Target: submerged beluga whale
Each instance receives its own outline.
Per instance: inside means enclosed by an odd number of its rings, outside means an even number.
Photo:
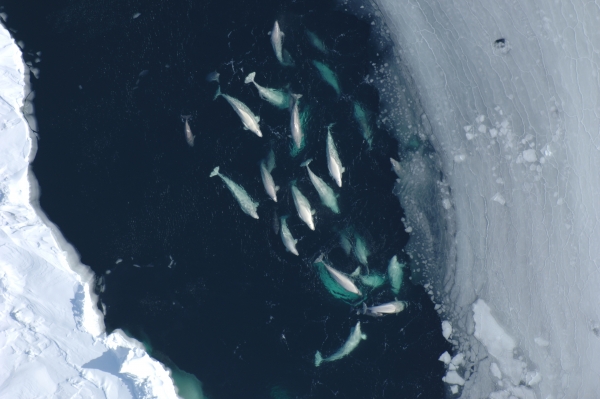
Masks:
[[[334,353],[327,358],[323,358],[322,354],[318,351],[316,352],[315,357],[315,365],[316,367],[320,366],[323,362],[329,362],[341,359],[349,354],[357,347],[361,340],[365,340],[367,338],[365,334],[361,332],[361,327],[360,322],[356,322],[358,323],[352,328],[349,336],[343,346]]]
[[[339,214],[340,211],[338,206],[336,194],[334,192],[322,179],[313,173],[309,166],[312,159],[309,159],[300,165],[306,167],[310,179],[313,185],[317,191],[322,202],[326,206],[334,212],[334,213]]]
[[[262,181],[266,192],[273,201],[277,202],[277,192],[279,189],[279,187],[275,185],[271,172],[275,167],[275,160],[274,153],[271,149],[266,159],[261,160],[260,165],[260,169]]]
[[[298,241],[293,236],[287,224],[287,220],[288,216],[282,216],[281,219],[281,225],[280,232],[283,244],[289,252],[293,254],[298,256],[299,254],[297,250],[296,245]]]
[[[188,121],[192,116],[190,115],[183,115],[181,116],[185,122],[184,129],[186,140],[187,142],[190,147],[193,147],[194,145],[195,136],[193,135]]]
[[[216,95],[215,93],[214,100],[220,96],[224,98],[231,106],[240,118],[244,126],[244,129],[249,130],[256,134],[257,136],[262,137],[262,133],[259,125],[260,117],[256,115],[242,102],[235,98],[221,92],[220,87],[218,87]]]
[[[219,176],[233,195],[239,204],[243,212],[256,219],[260,219],[257,213],[258,203],[253,200],[241,186],[235,183],[225,176],[219,173],[220,166],[219,168],[217,165],[211,173],[209,177]]]
[[[312,209],[308,200],[300,191],[296,186],[293,182],[291,188],[294,203],[300,218],[310,229],[314,231],[315,229],[313,216],[316,212]]]
[[[290,97],[287,93],[282,90],[264,87],[255,82],[256,72],[251,72],[245,79],[245,84],[253,83],[257,89],[260,97],[271,104],[280,109],[284,109],[289,108],[290,102]]]
[[[331,176],[339,187],[342,187],[342,175],[345,170],[340,160],[335,144],[331,135],[331,129],[332,125],[329,125],[326,143],[326,152],[328,168]]]

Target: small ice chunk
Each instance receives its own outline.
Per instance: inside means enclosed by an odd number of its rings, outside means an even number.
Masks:
[[[448,365],[451,361],[451,357],[449,353],[446,351],[437,359],[440,361],[444,362],[444,364]]]
[[[545,347],[549,346],[550,342],[545,339],[540,337],[536,337],[534,340],[534,341],[538,346]]]
[[[455,385],[464,385],[465,381],[456,371],[448,371],[445,377],[441,379],[448,384]]]
[[[459,389],[457,385],[452,385],[450,388],[450,389],[453,394],[457,394]]]
[[[492,200],[497,202],[502,205],[505,205],[506,202],[504,198],[500,193],[496,193],[492,198]]]
[[[405,231],[405,232],[410,233],[413,231],[412,226],[411,228],[410,226],[406,228]]]
[[[489,130],[490,135],[493,139],[494,138],[497,136],[498,132],[498,130],[494,128],[493,128]]]
[[[481,124],[482,123],[485,121],[485,117],[484,115],[480,115],[476,118],[476,122]]]
[[[138,18],[141,14],[142,13],[137,12],[133,14],[132,19],[134,19]]]
[[[454,155],[454,162],[459,163],[463,162],[466,158],[466,156],[464,154]]]
[[[534,149],[529,149],[524,151],[523,150],[522,156],[523,154],[523,159],[528,162],[533,162],[537,161],[537,158],[536,153]]]
[[[118,258],[115,263],[116,264],[118,264],[122,262],[123,260],[120,258]]]
[[[442,322],[442,333],[445,339],[448,341],[452,334],[452,326],[450,322],[446,320]]]
[[[450,200],[446,198],[442,202],[442,206],[447,210],[451,208],[451,204]]]
[[[464,362],[464,354],[462,353],[458,353],[457,355],[452,358],[451,363],[455,365],[455,366],[459,366],[463,364]]]
[[[481,133],[486,133],[487,129],[487,127],[485,125],[481,124],[480,126],[479,124],[478,131]]]
[[[475,136],[475,135],[471,133],[466,133],[466,136],[467,140],[471,140],[476,137]]]
[[[538,384],[542,379],[541,373],[537,371],[532,371],[534,372],[529,372],[526,374],[526,378],[525,378],[527,385],[532,386]]]
[[[495,362],[492,362],[491,366],[490,364],[490,370],[493,376],[500,380],[501,378],[502,380],[502,374],[498,366]]]

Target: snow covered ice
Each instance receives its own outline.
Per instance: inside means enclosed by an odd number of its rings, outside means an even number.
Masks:
[[[129,338],[119,330],[107,336],[104,330],[103,319],[96,307],[93,295],[93,275],[88,268],[80,264],[76,252],[62,237],[36,206],[37,185],[28,165],[35,155],[36,139],[31,135],[23,115],[31,106],[23,103],[28,85],[25,77],[29,74],[23,63],[19,49],[5,28],[0,25],[0,319],[0,398],[178,398],[168,369],[148,356],[139,342]]]
[[[456,352],[465,354],[465,364],[445,377],[453,385],[465,380],[463,388],[451,387],[464,398],[594,398],[600,391],[600,206],[600,87],[598,75],[600,60],[600,2],[519,0],[513,2],[449,0],[375,0],[376,7],[363,12],[382,37],[394,41],[396,54],[384,65],[374,65],[374,83],[382,90],[387,113],[381,122],[396,129],[401,147],[409,148],[415,137],[423,143],[424,150],[400,153],[402,170],[411,172],[400,178],[396,189],[412,230],[410,248],[414,281],[430,283],[442,320],[450,320]],[[405,93],[415,94],[421,103],[410,103]],[[427,153],[427,144],[436,151]]]

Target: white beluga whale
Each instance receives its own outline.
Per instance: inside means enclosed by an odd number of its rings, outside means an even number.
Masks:
[[[329,266],[323,259],[325,255],[321,254],[314,263],[322,263],[334,281],[345,290],[355,295],[362,296],[361,292],[349,276]]]
[[[336,196],[334,192],[323,180],[313,173],[309,167],[309,165],[312,160],[313,159],[309,159],[300,165],[306,167],[309,175],[310,180],[317,191],[322,202],[326,206],[334,212],[334,213],[339,214],[339,209]]]
[[[220,96],[224,98],[229,103],[240,118],[244,126],[244,129],[249,130],[256,134],[257,136],[262,137],[262,133],[259,125],[260,117],[256,115],[242,102],[237,99],[230,96],[222,93],[219,87],[215,96],[215,99]]]
[[[239,204],[243,212],[256,219],[259,219],[257,212],[258,203],[253,200],[241,186],[235,183],[225,176],[219,173],[219,168],[217,165],[211,173],[209,177],[219,176],[233,195]]]
[[[251,72],[245,79],[245,84],[253,83],[257,89],[261,98],[273,105],[281,109],[289,108],[290,102],[290,96],[285,92],[281,90],[264,87],[255,82],[256,72]]]
[[[402,263],[398,262],[396,254],[391,259],[388,266],[388,275],[392,291],[394,294],[398,294],[401,290],[403,279],[403,269],[405,265]]]
[[[296,246],[298,240],[294,239],[290,230],[287,224],[287,220],[288,216],[283,216],[285,217],[281,217],[281,226],[280,231],[282,240],[285,247],[288,251],[295,255],[299,255]]]
[[[313,216],[316,212],[312,209],[308,200],[292,182],[291,190],[294,202],[296,208],[299,216],[302,221],[306,223],[309,228],[314,231],[315,229]]]
[[[396,301],[398,300],[370,307],[363,303],[362,311],[357,312],[357,313],[375,317],[381,317],[390,314],[396,314],[401,312],[407,307],[407,303],[403,301]]]
[[[392,169],[394,172],[398,177],[398,178],[402,178],[403,172],[402,167],[399,161],[395,160],[394,158],[390,158],[390,161],[392,165]]]
[[[345,170],[340,160],[335,144],[331,135],[331,125],[329,125],[326,143],[326,152],[328,168],[331,176],[338,186],[338,187],[342,187],[342,175]]]
[[[367,112],[361,104],[357,102],[354,102],[354,118],[358,123],[360,127],[361,133],[364,139],[367,143],[370,149],[372,145],[372,132],[368,120],[368,116]]]
[[[188,121],[191,117],[191,115],[182,115],[181,117],[183,118],[185,123],[184,128],[184,129],[186,140],[189,146],[193,147],[194,143],[195,137],[192,132]]]
[[[271,172],[275,167],[275,160],[273,151],[271,150],[268,155],[265,159],[261,160],[260,164],[260,168],[261,176],[265,190],[268,195],[273,201],[277,202],[277,192],[279,189],[279,187],[275,185]]]
[[[301,119],[298,104],[298,100],[303,96],[300,94],[291,94],[290,113],[290,125],[291,133],[294,145],[296,150],[300,150],[303,146],[304,142],[304,137],[302,127],[302,123]]]
[[[313,60],[312,62],[318,71],[322,79],[332,87],[335,91],[338,96],[341,94],[341,89],[337,77],[333,71],[325,64],[319,61]]]
[[[352,328],[349,336],[347,340],[341,348],[327,358],[323,358],[321,353],[318,350],[315,355],[315,366],[320,366],[324,362],[329,362],[341,359],[349,354],[357,347],[361,340],[365,340],[367,338],[365,334],[361,332],[360,322],[356,322],[358,323]]]
[[[283,48],[283,42],[285,35],[281,30],[278,21],[275,21],[270,35],[271,43],[277,59],[282,65],[287,66],[292,66],[293,62],[290,56]]]

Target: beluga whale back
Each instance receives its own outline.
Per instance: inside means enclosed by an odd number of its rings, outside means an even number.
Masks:
[[[260,219],[257,213],[258,203],[253,200],[241,186],[235,183],[225,176],[219,173],[219,168],[217,165],[211,173],[209,177],[219,176],[233,195],[239,204],[243,212],[256,219]]]
[[[240,118],[244,126],[244,129],[249,130],[256,134],[257,136],[262,137],[262,133],[259,125],[260,117],[256,115],[242,102],[235,98],[221,92],[220,87],[219,87],[215,95],[214,100],[220,96],[224,98],[229,103]]]
[[[323,358],[322,354],[318,351],[316,352],[315,357],[315,365],[316,367],[320,366],[323,362],[329,362],[341,359],[349,354],[357,347],[361,340],[365,340],[367,338],[365,334],[361,332],[361,327],[360,322],[356,322],[358,323],[352,328],[349,336],[347,340],[341,348],[327,358]]]
[[[185,123],[184,128],[185,135],[187,143],[191,147],[195,146],[194,145],[195,136],[193,135],[188,121],[191,117],[191,115],[182,115],[181,117],[183,118]]]

